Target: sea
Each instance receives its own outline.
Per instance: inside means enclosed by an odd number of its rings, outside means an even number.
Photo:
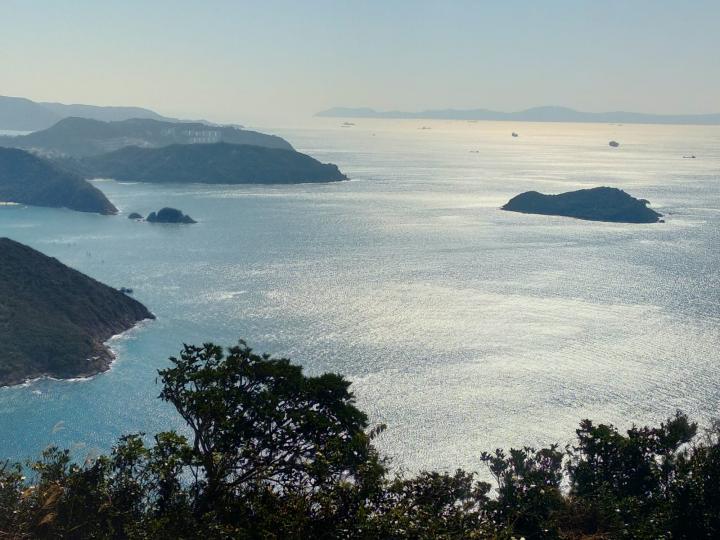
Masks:
[[[288,139],[298,150],[339,166],[351,179],[340,183],[263,186],[160,185],[94,180],[122,212],[115,217],[17,205],[0,205],[0,235],[23,242],[113,287],[126,287],[158,317],[108,342],[118,357],[108,372],[89,379],[71,381],[43,380],[0,389],[0,459],[26,460],[52,445],[70,449],[79,461],[110,451],[120,435],[185,428],[173,409],[159,400],[157,373],[184,344],[215,343],[230,346],[242,338],[257,351],[289,358],[310,373],[337,372],[349,378],[358,404],[374,423],[388,426],[376,442],[398,471],[481,469],[479,454],[498,448],[570,443],[582,418],[626,427],[659,422],[681,409],[705,426],[720,412],[720,127],[389,120],[358,119],[345,126],[337,119],[314,119],[301,126],[259,126]],[[596,186],[612,186],[649,201],[666,222],[654,224],[617,224],[505,212],[499,208],[513,196],[526,190],[555,193]],[[148,213],[165,206],[177,207],[200,222],[189,226],[148,224],[127,219],[128,212]]]

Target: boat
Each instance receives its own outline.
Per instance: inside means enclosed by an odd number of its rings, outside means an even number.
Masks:
[[[608,143],[610,145],[608,146],[615,148],[620,146],[619,142],[612,140]]]

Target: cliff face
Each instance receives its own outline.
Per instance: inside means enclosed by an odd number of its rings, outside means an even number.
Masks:
[[[130,146],[153,148],[176,144],[197,144],[223,142],[235,144],[247,144],[265,147],[292,150],[292,146],[280,137],[229,126],[210,126],[205,124],[192,122],[173,122],[142,118],[136,118],[113,122],[107,122],[85,118],[71,117],[63,119],[47,129],[22,136],[0,136],[0,146],[33,149],[52,156],[75,157],[83,157],[102,154]]]
[[[335,165],[322,163],[307,155],[291,150],[268,148],[258,146],[221,143],[209,144],[175,145],[159,148],[127,147],[108,154],[83,159],[76,162],[77,170],[87,177],[102,177],[120,180],[146,182],[230,184],[261,183],[293,183],[338,181],[347,179]]]
[[[564,216],[587,220],[632,223],[654,223],[659,221],[662,215],[647,207],[648,201],[641,199],[636,199],[620,189],[607,187],[599,187],[552,195],[547,195],[532,191],[523,193],[512,198],[502,209],[517,212],[535,214]]]
[[[94,375],[107,369],[114,356],[104,344],[111,336],[124,332],[142,320],[155,317],[138,301],[24,245],[6,238],[0,238],[0,385],[16,384],[41,376],[68,378]]]
[[[0,147],[0,201],[13,202],[37,206],[68,208],[74,210],[104,214],[116,214],[117,210],[102,192],[78,175],[65,171],[48,161],[21,150]]]

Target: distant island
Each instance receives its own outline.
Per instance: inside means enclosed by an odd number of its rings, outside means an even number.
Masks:
[[[126,147],[111,153],[62,163],[88,178],[111,178],[123,181],[174,183],[238,184],[257,183],[264,184],[326,182],[340,181],[348,179],[334,164],[324,164],[309,156],[292,150],[246,145],[217,143],[213,144],[196,144],[172,145],[160,148],[142,148],[135,146]]]
[[[84,118],[73,117],[63,119],[47,129],[20,136],[0,136],[0,146],[28,149],[54,157],[85,157],[107,153],[129,146],[153,148],[176,144],[212,143],[223,142],[293,150],[291,144],[280,137],[242,129],[231,126],[212,126],[200,123],[162,121],[154,119],[140,119],[136,118],[114,122],[108,122]]]
[[[129,329],[141,320],[155,318],[144,306],[132,298],[24,245],[7,238],[0,238],[0,342],[2,346],[0,357],[0,385],[11,385],[42,376],[69,378],[90,376],[107,370],[114,355],[104,343],[113,336]]]
[[[552,195],[543,194],[533,191],[526,192],[512,198],[502,209],[510,211],[533,214],[552,215],[569,217],[586,220],[631,223],[655,223],[659,221],[662,215],[647,207],[649,201],[642,199],[636,199],[620,189],[608,187],[598,187]]]
[[[175,120],[163,116],[149,109],[138,107],[112,106],[101,106],[77,104],[67,104],[47,102],[37,102],[21,97],[0,96],[0,130],[27,131],[34,131],[46,129],[64,118],[73,116],[105,121],[119,121],[134,118],[150,118],[158,120],[171,121]]]
[[[578,111],[570,108],[554,106],[543,106],[516,112],[501,112],[484,109],[454,109],[428,110],[417,112],[395,111],[379,111],[369,108],[356,108],[338,107],[319,112],[315,115],[319,117],[344,118],[410,119],[469,120],[538,122],[576,122],[601,123],[681,124],[720,125],[720,114],[691,114],[673,115],[626,112],[622,111],[595,113]]]
[[[47,207],[66,208],[79,211],[103,214],[116,214],[117,210],[101,191],[76,174],[62,169],[47,160],[41,158],[19,149],[5,148],[0,147],[0,201]]]
[[[151,212],[146,219],[147,222],[154,223],[165,223],[188,224],[193,224],[198,223],[188,215],[186,215],[181,211],[174,208],[165,207],[156,212]]]

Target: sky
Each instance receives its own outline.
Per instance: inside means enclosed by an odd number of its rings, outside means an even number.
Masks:
[[[720,113],[720,0],[577,0],[433,1],[265,0],[261,1],[217,0],[0,0],[0,95],[20,96],[40,101],[145,106],[168,115],[224,122],[279,122],[311,117],[315,112],[335,106],[366,106],[378,109],[483,108],[511,111],[542,105],[563,105],[587,111],[624,110],[653,113]]]

